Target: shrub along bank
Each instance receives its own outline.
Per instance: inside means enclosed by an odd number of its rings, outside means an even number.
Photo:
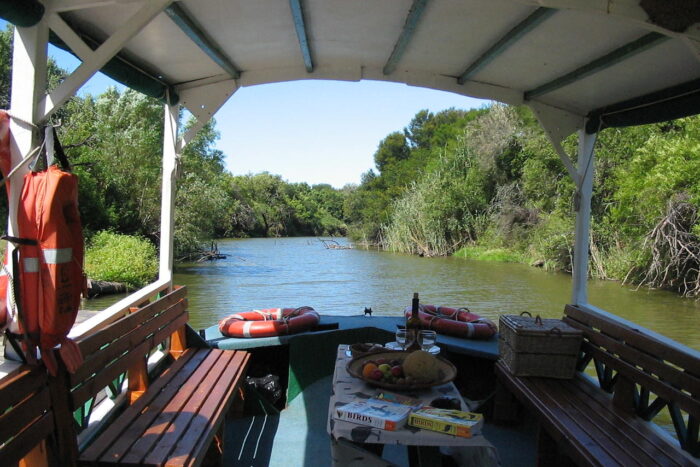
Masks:
[[[156,278],[158,271],[158,259],[155,247],[151,242],[144,238],[119,234],[107,231],[103,231],[94,235],[88,244],[85,255],[85,273],[92,279],[96,280],[123,283],[132,288],[141,287],[151,282]]]
[[[449,110],[436,114],[421,111],[402,132],[393,133],[381,142],[375,155],[376,169],[365,174],[362,184],[349,197],[345,206],[363,206],[349,211],[354,223],[349,230],[354,237],[388,250],[427,255],[450,255],[502,261],[519,261],[542,266],[549,270],[571,271],[575,212],[573,208],[574,185],[528,109],[496,105],[468,112]],[[688,296],[700,296],[700,221],[700,116],[671,122],[624,129],[607,129],[600,133],[596,147],[596,167],[592,212],[590,271],[594,277],[672,289]],[[563,143],[568,153],[576,155],[576,136],[572,136]]]

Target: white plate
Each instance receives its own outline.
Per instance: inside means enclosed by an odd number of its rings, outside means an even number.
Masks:
[[[385,348],[392,350],[402,350],[401,346],[396,342],[389,342],[384,345]],[[440,349],[438,345],[434,345],[427,349],[427,351],[432,354],[436,355],[440,353]]]

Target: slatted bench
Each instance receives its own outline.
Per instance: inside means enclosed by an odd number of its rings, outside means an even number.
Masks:
[[[585,311],[578,307],[566,306],[564,321],[583,332],[584,340],[576,377],[570,380],[513,376],[501,362],[496,363],[496,373],[500,384],[495,405],[495,417],[502,420],[513,418],[513,406],[508,399],[511,394],[539,419],[540,427],[538,438],[538,465],[571,465],[619,466],[648,465],[687,466],[699,464],[698,428],[700,419],[700,360],[694,351],[622,323],[604,312]],[[678,443],[650,421],[663,410],[669,416],[676,430]],[[583,372],[592,361],[597,374],[597,383]]]
[[[46,372],[42,367],[31,367],[24,365],[16,372],[0,381],[0,465],[5,466],[16,465],[22,458],[27,465],[46,465],[49,459],[46,440],[53,436],[54,430],[54,415],[48,388]]]
[[[84,363],[73,376],[65,374],[65,397],[71,413],[93,403],[100,390],[116,382],[119,386],[125,372],[128,378],[128,407],[107,425],[106,429],[79,454],[74,432],[66,435],[63,441],[71,444],[63,454],[65,458],[76,458],[81,465],[104,465],[117,463],[132,465],[199,465],[225,419],[233,401],[237,396],[248,365],[249,353],[241,351],[229,351],[200,347],[187,346],[186,325],[188,319],[186,290],[183,286],[150,304],[134,310],[127,316],[78,342],[85,359]],[[175,361],[150,384],[147,359],[149,354],[168,338],[170,343],[167,351]],[[69,420],[67,430],[74,425]]]

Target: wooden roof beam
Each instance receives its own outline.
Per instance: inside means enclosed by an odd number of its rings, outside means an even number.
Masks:
[[[656,32],[652,32],[643,36],[640,38],[627,44],[572,71],[539,86],[524,93],[524,99],[529,100],[535,97],[549,93],[617,64],[633,56],[651,48],[669,39],[669,37]]]
[[[549,8],[539,7],[526,18],[513,28],[494,44],[475,61],[462,73],[458,79],[458,83],[461,85],[496,58],[504,52],[524,36],[548,18],[554,14],[557,10]]]
[[[407,17],[401,33],[388,60],[383,68],[383,75],[389,75],[394,72],[414,34],[420,19],[427,5],[428,0],[414,0]]]
[[[293,20],[306,71],[309,73],[313,72],[314,66],[311,54],[306,27],[303,11],[301,4],[301,0],[289,0]]]
[[[240,72],[234,64],[224,54],[215,42],[205,34],[202,28],[194,22],[190,15],[183,9],[180,2],[174,2],[165,9],[165,12],[178,27],[212,60],[234,79],[240,78]]]

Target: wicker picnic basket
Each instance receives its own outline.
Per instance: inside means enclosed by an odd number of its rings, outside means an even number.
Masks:
[[[499,351],[501,359],[515,376],[535,376],[568,379],[574,376],[582,339],[582,332],[557,319],[542,319],[538,316],[533,319],[528,312],[519,315],[501,315],[499,321]]]

